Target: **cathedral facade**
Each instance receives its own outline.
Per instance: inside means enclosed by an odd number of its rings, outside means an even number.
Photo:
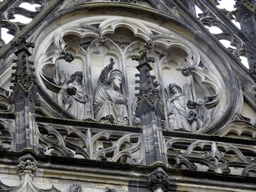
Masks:
[[[237,0],[235,10],[231,12],[226,10],[219,9],[217,0],[37,0],[3,0],[0,4],[2,13],[1,28],[6,28],[14,38],[8,43],[1,39],[0,59],[0,167],[0,191],[42,192],[150,192],[191,191],[256,191],[255,179],[256,175],[256,152],[255,148],[256,128],[256,61],[255,0]],[[12,21],[18,14],[23,15],[32,19],[27,25]],[[35,11],[28,11],[20,5],[25,2],[38,5]],[[221,32],[213,35],[208,29],[213,26],[219,28]],[[241,62],[242,56],[248,60],[248,69]],[[239,30],[233,23],[234,19],[241,24]],[[222,43],[222,39],[231,43],[227,48]],[[196,14],[196,9],[201,10],[200,14]]]

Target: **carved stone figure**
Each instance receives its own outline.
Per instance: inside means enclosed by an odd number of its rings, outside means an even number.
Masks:
[[[90,109],[88,105],[89,104],[88,100],[88,96],[85,91],[85,88],[83,84],[83,76],[82,71],[77,71],[71,75],[69,80],[67,82],[67,88],[62,90],[60,94],[61,94],[61,99],[59,99],[59,101],[66,110],[73,115],[80,119],[85,119],[90,117]],[[62,77],[65,75],[62,75],[60,79],[60,84],[63,84],[65,80],[64,81]]]
[[[20,161],[18,165],[16,166],[17,170],[17,174],[21,180],[22,175],[26,174],[24,173],[26,172],[30,174],[31,176],[35,176],[34,175],[37,170],[37,166],[36,163],[32,161],[29,159],[25,160],[27,161]]]
[[[158,169],[158,170],[154,172],[149,176],[148,183],[148,189],[152,191],[168,191],[168,188],[169,182],[167,174],[161,169]]]
[[[128,125],[128,115],[126,106],[127,102],[126,98],[121,92],[122,73],[121,71],[117,69],[113,69],[113,65],[116,63],[114,61],[111,57],[110,62],[110,64],[105,67],[102,71],[98,80],[98,84],[96,90],[94,104],[95,120],[97,121],[101,121],[107,123]]]
[[[196,115],[195,111],[191,110],[187,107],[187,104],[188,100],[185,94],[182,93],[182,88],[176,84],[174,82],[173,84],[169,84],[168,89],[169,97],[170,97],[167,101],[167,108],[169,125],[171,129],[176,130],[195,131],[197,127],[197,122],[195,121]]]

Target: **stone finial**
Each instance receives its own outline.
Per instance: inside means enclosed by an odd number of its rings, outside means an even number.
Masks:
[[[17,59],[14,59],[13,62],[14,64],[12,68],[16,72],[12,73],[12,80],[10,81],[14,84],[10,88],[14,90],[11,99],[14,101],[16,99],[15,97],[19,89],[22,89],[25,94],[27,94],[35,91],[31,91],[36,83],[35,82],[35,76],[34,74],[35,68],[31,66],[35,65],[34,64],[34,62],[29,60],[28,58],[31,54],[28,50],[29,47],[34,47],[33,43],[26,42],[26,37],[22,36],[18,40],[11,43],[13,47],[17,47],[15,54],[17,57]],[[37,97],[37,95],[35,98],[37,103],[38,102]]]
[[[16,41],[12,41],[11,43],[12,47],[17,47],[17,52],[16,50],[15,55],[18,56],[18,55],[21,51],[25,51],[27,54],[28,55],[30,56],[31,54],[28,50],[29,47],[34,48],[34,43],[30,43],[25,40],[28,39],[24,36],[22,36]]]
[[[153,110],[158,117],[160,117],[160,119],[164,119],[164,115],[162,103],[161,99],[159,95],[159,89],[157,88],[159,84],[156,80],[155,82],[155,77],[154,75],[150,75],[150,71],[153,69],[150,65],[149,62],[153,62],[156,60],[152,57],[147,57],[147,49],[143,49],[139,51],[140,55],[136,55],[132,56],[132,59],[138,61],[139,63],[140,64],[136,67],[140,73],[135,76],[140,78],[140,80],[136,80],[136,83],[139,83],[139,87],[134,88],[139,90],[139,94],[135,94],[138,98],[138,104],[136,110],[136,116],[141,118],[141,117],[146,111],[149,112]]]
[[[255,12],[256,5],[255,0],[237,0],[236,5],[235,5],[237,9],[240,9],[242,6],[245,7],[245,8],[253,13]]]
[[[144,64],[142,63],[155,62],[155,59],[152,57],[147,57],[147,49],[143,49],[139,51],[140,55],[134,55],[132,56],[132,60],[135,60],[139,62],[139,65]]]

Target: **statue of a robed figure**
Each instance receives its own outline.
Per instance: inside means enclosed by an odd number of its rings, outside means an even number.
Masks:
[[[86,93],[84,84],[83,83],[83,75],[82,71],[77,71],[71,75],[69,79],[67,81],[65,77],[66,76],[64,71],[61,71],[60,74],[61,79],[60,77],[59,85],[63,86],[63,88],[60,92],[59,96],[58,101],[69,113],[82,120],[87,119],[91,117],[90,112],[90,104],[87,93]]]
[[[196,131],[198,128],[198,119],[196,119],[197,113],[194,109],[189,109],[187,105],[187,103],[190,99],[191,93],[184,94],[187,92],[189,92],[190,88],[189,89],[187,84],[183,87],[187,89],[183,92],[181,87],[174,83],[170,83],[168,87],[168,92],[167,92],[169,97],[167,100],[167,105],[168,119],[169,125],[172,130],[186,131],[190,132],[192,131]]]
[[[121,89],[122,79],[123,76],[121,71],[117,69],[113,69],[113,64],[114,66],[115,62],[112,57],[110,60],[110,64],[107,65],[102,71],[99,77],[97,86],[95,94],[94,107],[95,119],[96,121],[100,121],[106,123],[117,124],[128,125],[128,114],[126,104],[127,104],[127,100],[125,96],[121,93]]]

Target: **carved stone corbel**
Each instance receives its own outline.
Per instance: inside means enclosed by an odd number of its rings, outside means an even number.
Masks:
[[[149,50],[153,49],[154,47],[154,42],[151,40],[149,40],[145,42],[145,48]]]
[[[22,179],[24,175],[29,175],[32,179],[35,174],[37,170],[37,166],[35,162],[30,160],[30,159],[25,160],[27,161],[20,161],[20,162],[16,167],[16,172],[20,179]]]
[[[169,180],[168,182],[168,176],[164,171],[162,168],[157,168],[157,170],[156,170],[150,174],[148,181],[148,188],[150,191],[155,192],[161,190],[159,191],[163,190],[161,191],[166,192],[168,191]]]
[[[106,187],[105,190],[105,192],[116,192],[116,190]]]
[[[82,190],[81,185],[77,184],[72,184],[74,185],[70,186],[70,188],[69,192],[82,192]]]
[[[195,67],[185,67],[187,68],[183,68],[181,71],[182,75],[184,75],[186,77],[190,76],[193,70],[195,70]]]

